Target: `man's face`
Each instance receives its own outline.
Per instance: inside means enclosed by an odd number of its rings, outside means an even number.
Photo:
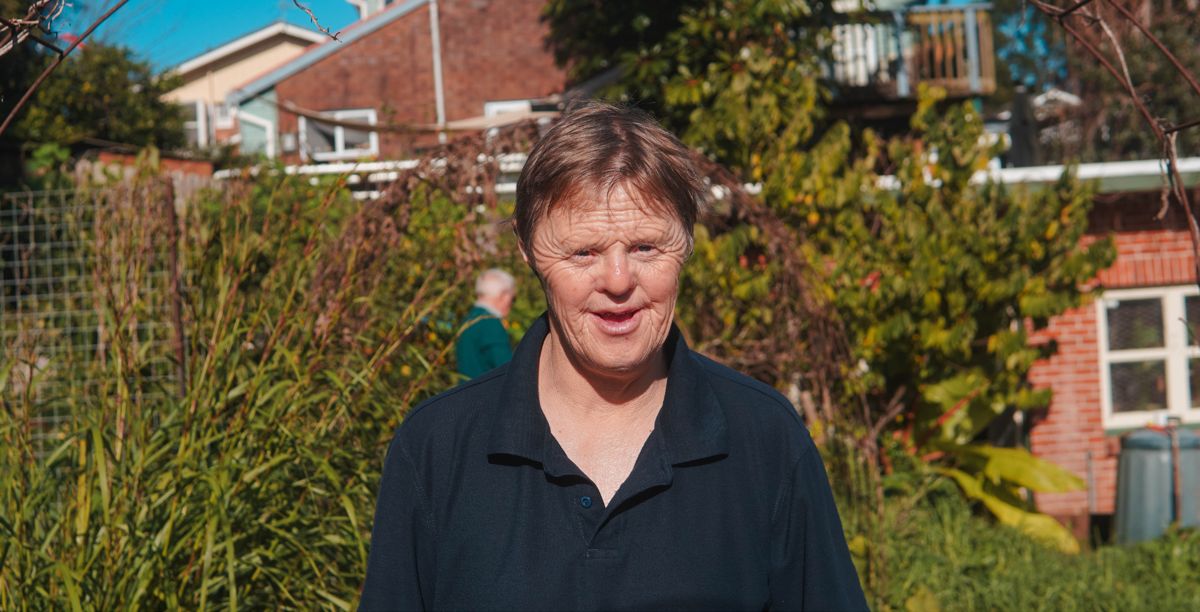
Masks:
[[[544,281],[551,317],[569,350],[585,368],[603,376],[620,376],[637,372],[658,353],[669,332],[675,305],[681,268],[687,257],[689,245],[688,234],[677,217],[640,204],[623,188],[618,188],[608,201],[567,202],[553,210],[537,227],[529,253]]]

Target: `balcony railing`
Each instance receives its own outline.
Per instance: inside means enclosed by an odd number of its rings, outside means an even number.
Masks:
[[[944,88],[950,98],[965,98],[989,94],[995,91],[995,67],[989,4],[967,4],[947,6],[922,6],[873,14],[878,20],[865,23],[840,24],[833,28],[832,62],[829,75],[838,86],[840,98],[846,101],[886,101],[915,99],[920,82]]]

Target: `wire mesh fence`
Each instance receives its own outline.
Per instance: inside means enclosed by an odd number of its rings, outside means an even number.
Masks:
[[[60,400],[83,394],[132,393],[144,398],[168,391],[176,373],[170,357],[174,344],[170,304],[172,289],[169,250],[171,233],[161,204],[163,194],[152,189],[127,185],[97,189],[0,194],[0,349],[17,361],[3,394],[30,394],[39,411],[31,421],[42,453],[48,452],[64,418]],[[111,377],[98,376],[115,358],[138,362],[135,378],[114,385]],[[121,354],[111,349],[118,334],[131,340],[134,354]]]

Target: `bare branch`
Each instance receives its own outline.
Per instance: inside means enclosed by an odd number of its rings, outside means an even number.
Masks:
[[[340,31],[336,33],[332,33],[328,28],[321,26],[319,22],[311,10],[300,4],[298,0],[293,0],[294,4],[301,10],[305,12],[309,16],[311,21],[319,31],[327,35],[335,41],[342,42],[338,37]]]
[[[57,48],[36,36],[33,32],[37,29],[49,30],[49,24],[62,13],[66,5],[66,0],[37,0],[31,4],[25,18],[0,19],[0,25],[4,26],[5,36],[0,42],[0,57],[23,42],[28,38],[32,37],[38,42],[57,50]]]

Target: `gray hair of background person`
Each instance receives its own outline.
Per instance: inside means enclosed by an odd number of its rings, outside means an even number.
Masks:
[[[485,271],[478,277],[475,286],[475,293],[478,298],[489,298],[496,297],[507,292],[515,292],[516,281],[514,277],[506,271],[494,268]]]
[[[559,205],[579,206],[582,194],[602,194],[606,200],[617,188],[627,188],[647,209],[673,216],[683,224],[691,246],[694,224],[707,207],[711,193],[695,169],[691,150],[642,110],[592,103],[568,111],[570,119],[554,125],[533,149],[518,180],[513,221],[518,239],[526,249],[531,245],[537,224]]]

